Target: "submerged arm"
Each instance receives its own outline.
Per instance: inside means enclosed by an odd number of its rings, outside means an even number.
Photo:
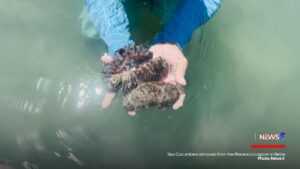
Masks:
[[[203,25],[213,16],[220,6],[221,0],[182,0],[181,2],[173,13],[173,14],[169,21],[165,25],[163,29],[159,34],[154,41],[154,44],[158,43],[169,42],[179,45],[180,48],[183,48],[190,39],[195,29]]]

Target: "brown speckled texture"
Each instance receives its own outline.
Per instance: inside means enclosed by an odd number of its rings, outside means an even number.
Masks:
[[[120,89],[121,87],[122,89],[125,94],[129,92],[140,84],[145,82],[156,81],[157,81],[163,78],[167,74],[168,70],[168,63],[163,58],[159,57],[160,58],[153,59],[146,63],[138,65],[138,66],[133,68],[114,75],[110,78],[110,80],[108,83],[109,87],[115,90],[115,91]]]
[[[158,105],[161,107],[168,107],[172,105],[178,100],[180,93],[178,88],[174,85],[169,83],[161,82],[147,82],[142,84],[141,84],[136,88],[134,89],[124,97],[123,106],[129,111],[134,111],[149,107],[149,106],[153,106]]]

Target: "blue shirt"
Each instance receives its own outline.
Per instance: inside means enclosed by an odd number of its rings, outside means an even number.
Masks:
[[[213,16],[220,6],[221,0],[184,0],[181,1],[171,17],[171,18],[165,25],[163,29],[154,40],[154,43],[171,42],[176,44],[183,48],[188,41],[190,40],[194,30],[203,25]]]
[[[154,44],[159,43],[168,42],[177,43],[182,49],[190,39],[195,29],[196,29],[206,23],[216,12],[220,6],[221,0],[181,0],[177,7],[174,11],[169,21],[165,24],[163,28],[154,41]],[[100,38],[104,40],[108,47],[109,54],[113,54],[117,50],[125,46],[126,45],[134,43],[130,38],[129,28],[129,24],[127,16],[121,0],[86,0],[86,6],[90,19],[94,26]]]

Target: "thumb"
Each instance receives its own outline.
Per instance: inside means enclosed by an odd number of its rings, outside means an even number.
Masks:
[[[106,53],[103,53],[105,54],[101,57],[101,61],[106,64],[108,64],[112,62],[113,60],[113,58]]]
[[[176,67],[175,78],[177,83],[183,86],[187,85],[186,84],[186,82],[185,78],[184,78],[188,63],[186,59],[183,59],[185,60],[181,60],[180,63],[179,61]]]

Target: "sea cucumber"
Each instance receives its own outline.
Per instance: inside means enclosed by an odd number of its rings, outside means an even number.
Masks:
[[[159,81],[155,82],[149,82],[143,83],[139,85],[129,93],[128,94],[124,96],[123,105],[128,111],[134,111],[149,107],[149,106],[153,106],[158,105],[161,107],[166,107],[170,106],[175,103],[178,99],[180,94],[180,90],[177,86],[170,83],[163,82]]]
[[[120,89],[122,88],[125,94],[129,92],[140,84],[145,82],[162,80],[161,79],[165,76],[166,76],[168,72],[169,66],[166,60],[161,57],[160,57],[153,59],[146,63],[138,65],[138,66],[133,68],[129,70],[124,71],[118,74],[113,75],[108,82],[108,87],[112,90],[116,92]]]
[[[152,52],[149,51],[141,45],[129,45],[116,51],[114,57],[113,55],[113,60],[111,63],[104,65],[104,70],[103,68],[102,75],[103,75],[105,79],[109,79],[112,75],[119,73],[120,73],[125,70],[129,70],[130,68],[135,67],[140,64],[151,59],[153,55]]]

